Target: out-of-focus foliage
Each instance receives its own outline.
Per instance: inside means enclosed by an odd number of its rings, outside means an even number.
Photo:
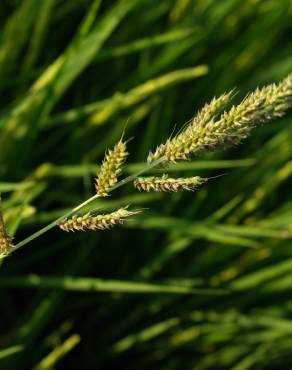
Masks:
[[[198,192],[171,194],[140,193],[130,186],[119,189],[108,198],[95,203],[94,207],[109,211],[127,204],[146,209],[142,215],[112,231],[65,234],[55,229],[18,251],[2,263],[0,274],[1,297],[0,370],[51,369],[151,369],[172,370],[235,369],[291,369],[292,291],[292,117],[291,113],[284,118],[254,131],[251,137],[238,148],[203,156],[192,161],[171,166],[168,172],[176,176],[221,176],[209,181]],[[135,138],[129,142],[130,160],[125,170],[129,175],[142,167],[149,151],[181,127],[209,100],[235,87],[239,90],[234,102],[258,86],[282,79],[292,70],[292,0],[83,0],[1,0],[0,5],[0,181],[5,217],[10,233],[20,240],[93,194],[93,179],[105,151],[120,138],[126,126],[126,136]]]

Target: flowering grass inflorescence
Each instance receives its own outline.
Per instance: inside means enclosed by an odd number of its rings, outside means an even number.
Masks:
[[[115,146],[113,150],[109,150],[107,154],[106,152],[105,158],[101,166],[100,171],[95,181],[95,185],[96,193],[102,197],[107,196],[109,189],[113,187],[117,182],[120,175],[122,171],[122,167],[127,158],[128,154],[126,147],[126,143],[121,139]]]
[[[283,116],[292,105],[292,73],[279,84],[272,84],[257,90],[249,95],[239,104],[226,111],[224,109],[230,101],[233,93],[224,94],[208,103],[180,133],[157,147],[156,151],[148,156],[148,166],[118,183],[118,178],[122,171],[122,167],[128,155],[126,144],[122,139],[110,150],[106,154],[95,182],[96,194],[75,208],[62,218],[59,218],[16,245],[14,251],[46,232],[57,225],[64,231],[91,230],[105,230],[121,223],[131,216],[141,212],[137,210],[129,211],[126,206],[108,214],[102,214],[94,216],[88,213],[82,215],[76,214],[82,208],[90,203],[96,198],[108,196],[109,192],[115,188],[133,181],[136,188],[141,191],[175,192],[184,190],[192,191],[208,180],[197,176],[185,178],[172,178],[165,174],[160,177],[153,176],[147,177],[138,177],[159,164],[165,164],[179,160],[187,160],[193,155],[198,155],[205,152],[237,144],[247,137],[253,127],[260,124],[268,122],[275,118]],[[0,213],[0,257],[7,256],[13,247],[12,241],[5,228],[2,216]]]
[[[109,229],[118,224],[122,224],[127,218],[140,212],[140,210],[134,210],[130,211],[125,207],[117,210],[109,214],[101,214],[94,216],[88,213],[82,216],[75,215],[71,218],[62,220],[59,224],[59,227],[64,231],[73,231],[100,230],[104,230]]]
[[[165,144],[160,144],[154,153],[150,152],[147,159],[150,162],[163,156],[165,157],[167,161],[174,161],[179,159],[184,160],[193,152],[198,150],[203,137],[208,129],[208,125],[223,109],[230,100],[232,95],[232,91],[228,94],[224,94],[218,98],[214,98],[211,102],[206,104],[202,109],[191,121],[183,131],[173,138],[168,139]],[[195,132],[201,135],[196,138],[194,136]]]
[[[74,214],[70,219],[65,218],[58,222],[59,228],[64,231],[70,231],[103,230],[109,229],[118,224],[122,224],[125,219],[140,212],[139,210],[129,211],[127,207],[123,207],[109,214],[102,214],[93,216],[89,213],[82,215],[78,215]],[[125,142],[122,139],[114,146],[113,150],[109,150],[106,154],[101,166],[100,171],[95,181],[95,189],[98,197],[103,197],[108,196],[108,193],[117,182],[118,178],[122,171],[122,167],[128,155]]]
[[[139,190],[148,192],[152,191],[159,192],[176,192],[184,190],[191,191],[195,190],[202,184],[208,180],[198,176],[186,178],[172,178],[168,177],[165,173],[163,176],[159,177],[152,176],[150,177],[138,177],[134,182],[134,186]]]
[[[182,132],[173,138],[167,140],[166,143],[159,145],[154,153],[150,153],[148,157],[149,162],[157,159],[163,157],[168,161],[172,161],[188,159],[191,155],[198,155],[208,151],[214,150],[237,144],[247,137],[253,127],[259,124],[265,123],[275,118],[283,116],[287,110],[292,106],[292,73],[288,77],[278,84],[272,84],[257,90],[249,95],[237,106],[232,106],[230,110],[222,113],[218,120],[217,118],[218,112],[228,103],[231,97],[232,93],[222,95],[221,97],[214,99],[202,109]]]

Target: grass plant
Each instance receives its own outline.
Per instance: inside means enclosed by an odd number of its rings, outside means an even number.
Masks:
[[[207,0],[73,0],[2,0],[0,4],[0,190],[2,197],[0,228],[1,272],[0,370],[118,369],[205,370],[291,369],[292,288],[292,127],[291,123],[292,9],[290,0]],[[77,231],[65,234],[57,225]],[[98,228],[93,232],[76,232],[88,228]],[[114,225],[109,231],[100,230]]]

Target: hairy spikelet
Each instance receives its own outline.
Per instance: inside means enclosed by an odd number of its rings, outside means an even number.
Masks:
[[[183,159],[187,159],[194,144],[193,134],[195,131],[199,131],[203,132],[208,123],[218,115],[229,101],[233,92],[230,92],[212,100],[210,103],[206,104],[200,112],[196,115],[188,126],[178,135],[172,139],[168,139],[166,143],[159,145],[154,153],[149,153],[147,160],[150,162],[163,156],[166,156],[167,160]],[[176,153],[176,158],[172,158],[170,151],[172,147],[172,151]]]
[[[246,97],[239,105],[231,107],[230,111],[224,112],[218,120],[216,116],[218,112],[226,103],[230,99],[230,94],[224,95],[214,100],[203,108],[184,131],[172,139],[168,139],[166,143],[159,146],[153,155],[151,152],[147,160],[151,161],[163,157],[168,161],[173,161],[186,159],[193,155],[198,155],[203,153],[209,151],[240,143],[243,139],[247,137],[251,129],[257,125],[268,122],[275,118],[283,116],[288,109],[292,107],[292,73],[278,85],[274,84],[258,89]]]
[[[107,196],[109,190],[118,182],[118,178],[122,171],[122,167],[128,155],[126,148],[126,143],[121,140],[114,146],[113,150],[109,150],[106,154],[104,159],[99,173],[95,181],[95,187],[97,194],[103,197]]]
[[[1,202],[1,196],[0,199],[0,259],[5,257],[8,256],[13,248],[12,237],[10,237],[6,229],[3,218]]]
[[[134,182],[134,186],[139,190],[148,192],[152,191],[157,192],[177,192],[183,190],[192,191],[198,188],[202,184],[208,180],[198,176],[194,177],[184,178],[169,178],[168,175],[164,175],[161,177],[154,177],[156,176],[148,177],[141,177],[137,178]]]
[[[130,211],[125,207],[117,210],[109,214],[102,214],[93,216],[88,213],[82,216],[75,215],[71,218],[62,220],[58,225],[62,230],[67,232],[72,231],[100,230],[104,230],[109,229],[115,226],[115,225],[122,224],[124,221],[126,219],[133,215],[140,213],[140,210],[136,210]]]

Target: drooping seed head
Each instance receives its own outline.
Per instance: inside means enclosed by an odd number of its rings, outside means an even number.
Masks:
[[[153,176],[149,177],[141,177],[137,178],[134,182],[134,186],[139,190],[149,192],[153,191],[156,192],[176,192],[184,190],[190,191],[194,191],[196,189],[202,184],[208,180],[198,176],[186,178],[172,178],[168,177],[165,173],[162,177],[157,177]]]
[[[122,171],[122,167],[128,155],[126,148],[126,142],[120,140],[111,151],[110,149],[106,154],[100,169],[100,171],[95,181],[95,187],[97,194],[103,197],[107,196],[109,191],[117,182],[120,175]]]
[[[141,212],[140,210],[134,210],[130,211],[126,207],[118,209],[118,210],[108,214],[102,214],[94,216],[88,213],[82,216],[75,215],[71,218],[62,220],[58,225],[61,230],[69,232],[70,231],[75,231],[98,230],[104,230],[112,228],[116,225],[121,224],[128,218],[133,215],[137,214]]]

